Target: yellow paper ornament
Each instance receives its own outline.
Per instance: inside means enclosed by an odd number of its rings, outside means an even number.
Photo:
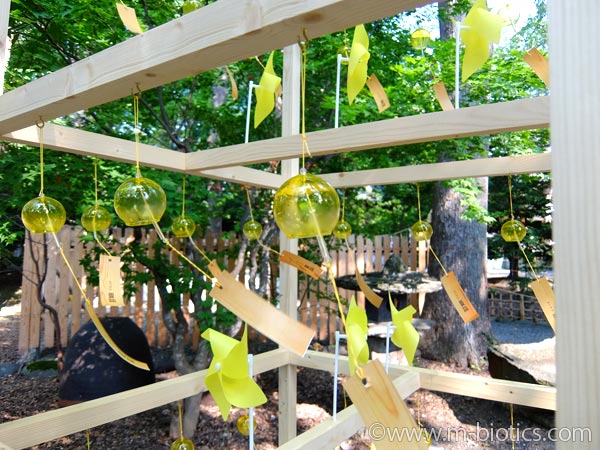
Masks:
[[[250,220],[245,223],[243,227],[243,233],[245,237],[249,240],[255,240],[259,239],[261,235],[263,230],[262,225],[258,221],[254,220]]]
[[[340,220],[335,227],[333,231],[334,238],[335,237],[339,239],[346,239],[351,235],[352,229],[349,223],[343,220]]]
[[[340,206],[339,198],[335,189],[326,181],[320,177],[309,174],[303,169],[300,174],[295,176],[284,182],[276,193],[274,198],[273,211],[275,220],[280,229],[291,239],[296,238],[305,238],[330,234],[338,222]]]
[[[160,185],[151,179],[145,178],[138,175],[123,182],[119,187],[115,193],[114,200],[114,206],[117,213],[127,226],[138,226],[149,225],[160,220],[166,209],[166,194]]]
[[[501,228],[501,235],[503,239],[507,242],[519,242],[525,237],[526,233],[526,226],[519,221],[512,219],[503,224]]]
[[[237,421],[237,428],[240,433],[245,436],[249,436],[250,426],[250,419],[249,415],[246,414],[239,417]],[[257,425],[256,419],[253,416],[253,421],[254,429],[256,429]]]
[[[99,205],[95,205],[86,209],[82,215],[81,220],[83,228],[90,232],[102,232],[109,228],[112,221],[112,217],[109,211],[105,208]]]
[[[426,29],[422,28],[419,28],[413,32],[410,37],[410,43],[414,50],[423,50],[428,47],[431,41],[430,33]]]
[[[33,233],[59,232],[66,221],[66,212],[62,204],[57,200],[42,194],[26,203],[22,209],[21,216],[23,223],[28,230]]]
[[[186,438],[182,437],[173,442],[170,448],[172,450],[194,450],[194,445],[192,441]]]
[[[430,240],[433,233],[432,226],[428,222],[424,221],[418,221],[411,227],[412,235],[414,240],[419,241],[426,241]]]
[[[174,235],[178,238],[185,238],[190,237],[194,234],[196,227],[194,220],[187,216],[181,215],[173,220],[171,228]]]

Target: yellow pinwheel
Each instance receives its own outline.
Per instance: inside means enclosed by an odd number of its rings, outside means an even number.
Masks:
[[[366,82],[367,78],[368,62],[370,55],[368,51],[369,41],[364,25],[360,24],[355,27],[354,35],[351,48],[348,67],[347,89],[349,104],[352,104],[357,95],[364,86]]]
[[[223,420],[227,420],[231,406],[246,408],[255,407],[268,401],[261,389],[249,375],[248,358],[247,327],[245,327],[241,342],[212,329],[207,330],[200,336],[210,342],[213,355],[213,359],[209,368],[205,381],[206,386],[219,407]]]
[[[357,306],[354,296],[352,298],[345,321],[348,349],[348,354],[350,369],[350,373],[354,375],[357,365],[363,365],[367,363],[369,359],[369,350],[367,341],[368,325],[367,318],[365,310]]]
[[[391,339],[394,344],[402,349],[408,361],[409,365],[412,365],[418,344],[419,340],[419,334],[412,324],[412,318],[416,311],[414,307],[410,305],[399,311],[396,309],[391,299],[390,300],[390,308],[392,319],[392,324],[396,327],[392,336]]]
[[[273,57],[274,51],[270,55],[261,78],[259,86],[255,89],[256,97],[256,105],[254,117],[254,128],[257,128],[260,123],[271,113],[274,108],[275,102],[275,93],[281,82],[281,78],[275,74],[273,66]]]
[[[504,20],[498,15],[490,13],[487,7],[486,0],[476,0],[473,6],[465,18],[461,32],[461,38],[465,46],[462,69],[462,81],[465,81],[487,61],[490,53],[489,42],[499,43]]]

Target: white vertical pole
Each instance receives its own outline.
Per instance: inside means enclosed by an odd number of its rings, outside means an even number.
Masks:
[[[600,140],[600,85],[597,80],[600,67],[600,39],[596,39],[598,22],[600,18],[600,3],[596,0],[582,0],[575,3],[565,0],[550,0],[548,12],[549,23],[550,81],[552,92],[550,99],[554,214],[553,232],[556,245],[555,269],[557,385],[557,449],[597,450],[600,437],[600,326],[600,304],[597,300],[599,287],[598,276],[600,269],[600,240],[597,233],[600,228],[600,161],[598,144]],[[574,435],[577,429],[583,437]]]
[[[282,136],[299,134],[300,126],[300,70],[301,66],[300,47],[296,44],[284,48],[283,89],[282,122]],[[287,442],[296,436],[297,371],[295,365],[284,365],[279,370],[279,423],[278,438],[280,446]],[[280,264],[280,296],[281,300],[280,309],[287,314],[295,319],[297,315],[298,287],[298,270],[287,264]],[[281,161],[281,173],[285,180],[299,174],[299,159],[294,159]],[[292,253],[297,253],[298,247],[297,239],[288,239],[284,233],[280,233],[280,251],[286,250]]]
[[[249,450],[254,450],[254,408],[250,406],[248,415],[249,425]],[[253,378],[253,355],[249,353],[248,358],[249,376]]]
[[[343,61],[349,61],[349,57],[344,57],[338,53],[337,56],[337,61],[336,84],[336,88],[335,109],[334,124],[334,128],[338,128],[339,126],[340,99],[341,79],[341,66]]]
[[[0,96],[3,92],[4,80],[6,68],[8,64],[10,52],[10,40],[8,36],[8,29],[11,0],[0,0]]]
[[[455,30],[456,36],[455,40],[456,44],[455,49],[455,109],[460,109],[460,53],[461,39],[460,35],[461,27],[461,22],[457,20]]]
[[[337,329],[335,332],[335,352],[334,363],[333,386],[333,403],[332,408],[333,414],[332,416],[334,422],[337,418],[337,403],[338,391],[337,380],[339,372],[339,350],[340,334]]]
[[[247,106],[246,121],[245,134],[245,138],[244,142],[247,143],[249,142],[250,120],[251,116],[252,98],[253,91],[254,87],[259,85],[255,85],[252,79],[249,83],[248,89]]]

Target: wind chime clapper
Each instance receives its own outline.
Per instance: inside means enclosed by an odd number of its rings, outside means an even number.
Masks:
[[[525,238],[527,230],[526,226],[520,221],[514,218],[512,195],[512,187],[511,178],[509,175],[508,180],[510,219],[503,224],[501,228],[501,236],[507,242],[516,242],[524,257],[535,279],[529,286],[533,291],[536,298],[549,324],[552,328],[556,333],[555,300],[553,289],[545,275],[539,278],[521,242]]]
[[[44,195],[44,162],[43,129],[44,123],[40,120],[38,127],[40,147],[40,192],[38,196],[25,204],[21,212],[23,224],[31,233],[51,233],[62,258],[71,274],[75,283],[80,291],[85,302],[85,308],[94,324],[103,338],[116,354],[131,365],[144,370],[150,370],[147,364],[131,357],[121,350],[112,339],[102,324],[95,311],[91,301],[79,281],[64,251],[56,233],[60,231],[66,220],[66,212],[62,204],[57,200]]]
[[[480,316],[468,298],[464,290],[460,284],[456,276],[452,271],[448,272],[442,263],[440,259],[431,246],[429,244],[429,250],[436,260],[444,272],[444,276],[440,280],[445,291],[449,297],[454,307],[461,317],[464,323],[469,323]],[[428,242],[431,238],[433,234],[433,228],[428,222],[421,220],[420,188],[417,183],[417,192],[418,212],[419,220],[410,228],[414,239],[419,242]]]

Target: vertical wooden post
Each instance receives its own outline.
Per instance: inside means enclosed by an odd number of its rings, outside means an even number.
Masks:
[[[8,28],[10,12],[10,8],[11,0],[0,0],[0,96],[3,92],[5,73],[8,64],[10,52],[10,39],[8,35]]]
[[[282,129],[282,135],[287,136],[299,133],[300,117],[300,49],[297,44],[284,48],[283,91]],[[280,446],[296,436],[297,373],[295,365],[285,365],[279,369],[279,418],[278,441]],[[289,265],[283,263],[280,267],[280,306],[281,310],[292,317],[296,318],[296,312],[298,293],[298,274],[296,269]],[[299,164],[298,159],[281,161],[281,174],[286,179],[299,174]],[[280,233],[280,251],[286,250],[292,253],[297,253],[298,245],[296,239],[288,239],[284,233]]]
[[[555,276],[555,288],[557,323],[557,430],[585,430],[588,438],[557,442],[557,449],[596,449],[600,435],[600,386],[597,381],[600,370],[600,328],[600,302],[594,301],[598,291],[598,272],[600,265],[600,242],[597,237],[600,226],[600,197],[598,143],[600,139],[600,87],[597,76],[600,65],[600,40],[592,37],[597,35],[597,23],[600,16],[600,3],[595,0],[582,0],[575,5],[567,0],[550,0],[549,5],[549,42],[551,66],[550,79],[552,88],[551,105],[552,170],[555,211],[554,224],[554,239],[556,243]]]

